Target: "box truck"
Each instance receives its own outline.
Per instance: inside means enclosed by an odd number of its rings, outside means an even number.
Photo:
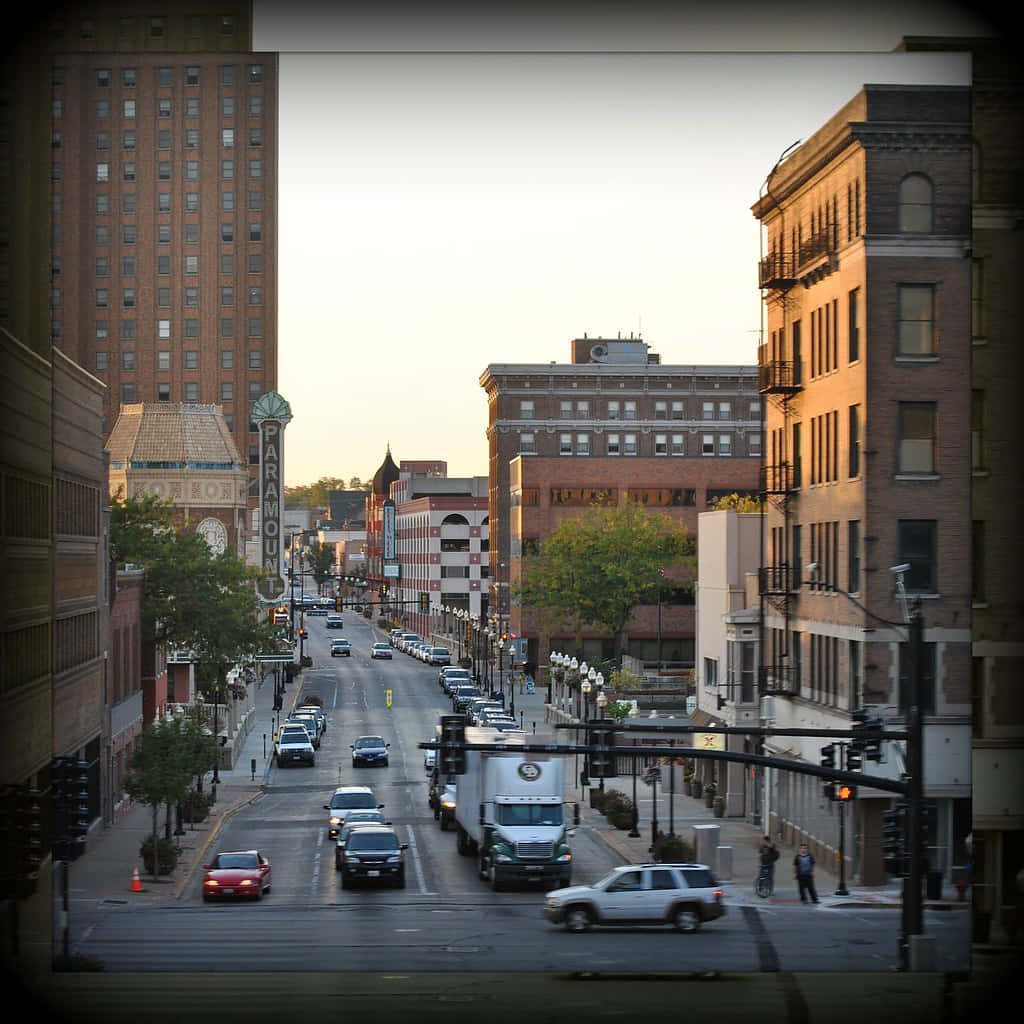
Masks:
[[[564,804],[564,762],[560,756],[533,755],[515,749],[526,743],[526,737],[494,729],[466,727],[465,742],[497,744],[493,750],[466,750],[465,773],[458,776],[455,815],[458,852],[465,856],[478,855],[480,878],[488,880],[496,891],[511,883],[541,881],[558,887],[570,885],[572,861]]]

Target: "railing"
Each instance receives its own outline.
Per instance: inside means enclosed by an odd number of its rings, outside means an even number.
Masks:
[[[795,281],[795,269],[793,262],[792,254],[783,252],[773,252],[767,257],[759,261],[759,288],[781,288],[791,286]]]
[[[758,367],[758,384],[760,393],[775,393],[796,392],[802,390],[802,385],[799,380],[796,367],[793,361],[771,360],[760,363]]]
[[[761,682],[760,691],[761,695],[772,694],[798,695],[800,687],[800,678],[799,671],[796,666],[762,665],[761,670]]]
[[[793,490],[793,482],[794,478],[793,467],[789,462],[783,462],[776,465],[767,465],[760,468],[760,490],[767,494],[785,494]]]
[[[784,563],[778,565],[764,566],[759,569],[759,591],[761,595],[771,595],[788,594],[795,590],[797,582],[794,570],[790,565]]]

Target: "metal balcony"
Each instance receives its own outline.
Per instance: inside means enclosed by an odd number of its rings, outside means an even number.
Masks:
[[[794,568],[784,563],[779,565],[763,566],[759,569],[759,594],[766,596],[789,596],[797,587],[799,582]]]
[[[799,694],[800,686],[800,677],[798,668],[793,665],[760,665],[760,695],[765,696],[772,695],[793,696]]]
[[[783,253],[772,253],[767,257],[759,261],[759,287],[764,289],[787,290],[797,282],[792,254]]]
[[[793,466],[786,461],[775,465],[767,465],[760,467],[760,491],[767,496],[778,495],[787,495],[794,490],[794,475]]]
[[[803,386],[799,379],[799,370],[792,361],[774,360],[759,362],[758,371],[758,380],[759,392],[763,394],[773,394],[792,395],[803,391]]]

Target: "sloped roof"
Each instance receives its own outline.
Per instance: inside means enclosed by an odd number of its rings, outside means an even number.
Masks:
[[[105,447],[109,453],[112,466],[126,466],[158,462],[165,468],[222,468],[243,469],[244,463],[234,442],[220,407],[215,405],[156,403],[122,404],[120,414]]]

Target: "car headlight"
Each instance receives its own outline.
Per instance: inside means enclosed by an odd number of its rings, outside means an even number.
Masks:
[[[572,860],[572,854],[568,852],[562,854],[556,858],[557,862],[561,863],[568,862]]]
[[[360,863],[359,858],[355,856],[347,856],[346,859],[346,863],[352,864],[356,864]]]
[[[494,857],[495,861],[502,863],[506,863],[510,862],[514,859],[507,854],[501,853],[496,853]]]
[[[240,887],[248,887],[254,884],[251,879],[245,879],[240,882]]]
[[[210,887],[217,887],[220,883],[214,879],[206,879],[203,885]]]
[[[549,897],[545,899],[545,904],[548,908],[555,909],[561,906],[560,898],[556,897]]]
[[[337,826],[342,823],[343,819],[336,816],[332,816],[329,820],[330,826]]]
[[[387,863],[392,864],[400,862],[400,857],[398,855],[388,856]]]
[[[455,801],[449,800],[442,801],[442,806],[446,809],[454,810],[456,806]]]

